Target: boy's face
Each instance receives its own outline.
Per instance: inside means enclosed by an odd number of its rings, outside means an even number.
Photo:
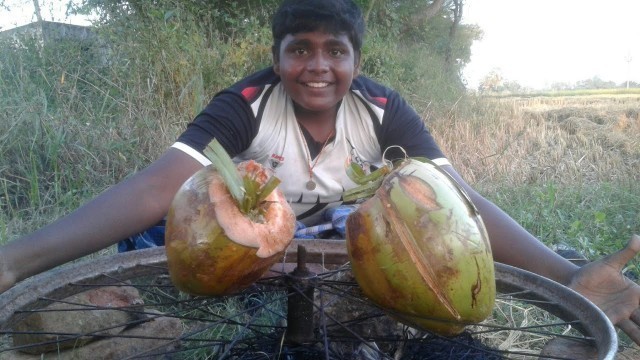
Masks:
[[[333,110],[349,90],[353,78],[357,76],[359,69],[359,56],[355,52],[348,36],[344,34],[336,35],[320,31],[293,34],[289,34],[282,40],[278,54],[274,54],[274,70],[280,77],[286,92],[298,106],[305,110],[315,112],[320,111]]]

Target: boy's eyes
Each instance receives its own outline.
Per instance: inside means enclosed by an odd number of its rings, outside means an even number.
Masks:
[[[345,50],[337,48],[332,49],[328,50],[328,54],[333,57],[339,57],[345,54]],[[291,52],[296,55],[305,55],[309,53],[308,49],[301,47],[297,48],[295,48],[291,49]]]

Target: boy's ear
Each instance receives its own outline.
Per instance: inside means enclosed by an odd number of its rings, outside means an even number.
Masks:
[[[358,53],[355,58],[355,63],[353,75],[354,78],[358,76],[360,73],[361,59],[361,55],[362,54]]]

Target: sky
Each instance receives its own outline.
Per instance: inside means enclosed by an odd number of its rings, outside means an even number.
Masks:
[[[640,0],[466,0],[463,15],[463,23],[479,25],[484,32],[483,39],[472,46],[472,58],[464,73],[470,88],[476,88],[479,81],[494,69],[507,80],[515,81],[521,85],[533,88],[544,88],[556,82],[573,83],[595,77],[618,84],[626,82],[629,77],[631,81],[640,82]]]
[[[620,84],[630,80],[640,83],[640,0],[465,0],[463,23],[479,25],[484,33],[483,38],[472,46],[472,57],[463,74],[470,89],[475,89],[481,79],[492,71],[498,72],[503,78],[531,88],[545,88],[556,82],[573,83],[595,77]],[[35,20],[32,0],[3,0],[12,12],[0,11],[0,30],[22,25]],[[87,24],[81,18],[65,18],[63,4],[67,1],[57,0],[39,0],[45,20]]]
[[[0,7],[0,31],[27,24],[36,21],[33,0],[0,0],[0,4],[3,4],[8,10]],[[83,25],[88,25],[89,21],[85,18],[80,16],[66,17],[65,13],[66,9],[67,0],[38,0],[41,8],[41,14],[44,20],[53,21]]]

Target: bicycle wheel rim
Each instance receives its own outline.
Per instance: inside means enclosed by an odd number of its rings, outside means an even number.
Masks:
[[[83,284],[100,283],[116,274],[123,280],[153,274],[163,270],[167,259],[162,247],[126,253],[70,264],[36,276],[20,283],[0,296],[0,322],[2,331],[8,331],[5,325],[19,318],[15,312],[38,308],[48,304],[50,298],[63,298],[79,291],[77,287],[69,287],[68,284]],[[559,284],[539,276],[504,264],[496,263],[496,275],[499,292],[516,294],[526,300],[536,302],[538,306],[566,321],[580,320],[582,326],[581,331],[595,342],[599,359],[613,359],[617,348],[617,338],[612,324],[598,308],[579,294]],[[346,256],[341,249],[343,241],[319,241],[297,240],[294,245],[303,244],[312,248],[310,261],[328,264],[345,262]],[[292,245],[288,261],[294,261],[296,252]]]

